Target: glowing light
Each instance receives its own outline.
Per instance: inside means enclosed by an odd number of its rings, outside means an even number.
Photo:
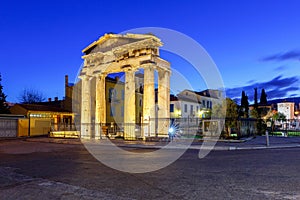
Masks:
[[[181,110],[177,110],[176,113],[176,114],[179,118],[181,115]]]
[[[174,128],[172,127],[169,128],[169,133],[173,135],[174,133]]]
[[[172,137],[178,137],[182,136],[179,134],[183,132],[180,130],[180,128],[179,123],[178,123],[174,121],[170,124],[169,131],[169,135]]]

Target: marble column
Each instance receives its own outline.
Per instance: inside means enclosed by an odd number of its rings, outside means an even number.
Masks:
[[[157,131],[158,137],[168,137],[169,122],[170,114],[170,72],[169,72],[165,70],[159,70],[158,73],[158,124]]]
[[[155,136],[155,100],[154,71],[155,69],[153,65],[149,65],[144,68],[144,80],[143,101],[143,135],[144,139],[146,137]]]
[[[90,82],[90,77],[85,75],[80,79],[82,79],[81,96],[81,138],[88,139],[90,139],[91,135],[91,95],[90,86],[91,80]]]
[[[106,138],[106,137],[102,131],[102,126],[105,125],[106,121],[106,98],[105,93],[106,95],[105,86],[105,80],[106,74],[100,74],[102,75],[97,75],[96,80],[96,97],[95,116],[95,139],[102,139]]]
[[[125,94],[124,103],[124,139],[131,140],[132,140],[136,139],[135,130],[135,123],[136,115],[135,117],[136,112],[135,93],[135,71],[130,70],[125,72],[125,91],[124,96]]]

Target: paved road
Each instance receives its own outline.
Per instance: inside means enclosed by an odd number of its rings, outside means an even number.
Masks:
[[[198,150],[189,150],[176,162],[165,168],[154,172],[143,174],[132,174],[116,171],[105,166],[92,157],[82,144],[62,144],[21,141],[0,141],[0,199],[124,199],[300,199],[300,148],[269,149],[225,151],[212,151],[206,158],[198,159]],[[128,149],[137,153],[148,151],[150,149],[132,148]]]

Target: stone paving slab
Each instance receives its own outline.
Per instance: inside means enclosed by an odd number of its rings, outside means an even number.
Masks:
[[[94,159],[82,145],[72,144],[75,140],[62,140],[69,143],[65,145],[60,144],[61,140],[49,140],[45,138],[34,138],[26,141],[20,140],[0,142],[1,153],[0,178],[0,199],[123,199],[246,199],[296,199],[300,198],[299,189],[299,156],[300,148],[271,150],[251,151],[228,151],[229,146],[247,147],[247,141],[238,143],[230,142],[219,142],[215,148],[227,148],[227,151],[213,151],[203,159],[199,159],[196,151],[188,151],[180,158],[167,168],[144,174],[132,174],[118,171],[105,166]],[[271,142],[282,145],[297,144],[297,138],[275,138]],[[121,142],[126,147],[132,147],[136,153],[145,152],[149,149],[140,149],[135,141]],[[258,137],[249,140],[248,146],[253,147],[255,143],[259,148],[263,147],[264,137]],[[201,143],[192,144],[191,148],[198,148]],[[142,148],[148,147],[139,143]],[[45,147],[50,148],[47,152]],[[10,144],[14,148],[9,148]],[[27,154],[23,155],[22,151]]]
[[[94,199],[105,199],[128,200],[133,198],[127,198],[121,197],[117,195],[108,194],[99,190],[93,190],[82,187],[60,182],[41,178],[35,178],[17,173],[15,169],[8,167],[0,167],[0,189],[1,199],[11,200],[18,199],[68,199],[72,200],[87,199],[85,200]]]

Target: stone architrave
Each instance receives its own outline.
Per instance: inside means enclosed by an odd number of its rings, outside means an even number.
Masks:
[[[156,130],[155,95],[154,72],[157,71],[160,75],[158,86],[158,105],[161,109],[158,114],[159,117],[167,119],[163,126],[168,126],[167,118],[169,118],[169,99],[170,63],[164,60],[159,57],[159,48],[162,44],[159,38],[151,34],[127,34],[123,35],[115,34],[106,34],[87,47],[83,51],[84,66],[81,71],[79,76],[82,80],[81,107],[81,134],[82,138],[88,138],[95,137],[95,139],[101,139],[103,135],[102,131],[102,127],[106,122],[106,106],[107,100],[105,86],[105,77],[111,73],[125,72],[125,87],[124,110],[124,133],[125,139],[136,139],[135,128],[135,121],[136,117],[135,108],[136,104],[135,99],[135,72],[140,69],[144,69],[143,114],[142,112],[143,124],[142,137],[156,136],[161,137],[167,136],[167,128],[161,128],[159,123]],[[91,87],[91,79],[95,78],[96,87]],[[95,116],[94,123],[91,127],[92,116]],[[92,93],[95,94],[95,103],[92,99]],[[91,88],[96,88],[95,91],[91,91]],[[90,109],[95,107],[95,111]],[[90,130],[94,127],[95,130]],[[94,137],[92,132],[95,132]]]

